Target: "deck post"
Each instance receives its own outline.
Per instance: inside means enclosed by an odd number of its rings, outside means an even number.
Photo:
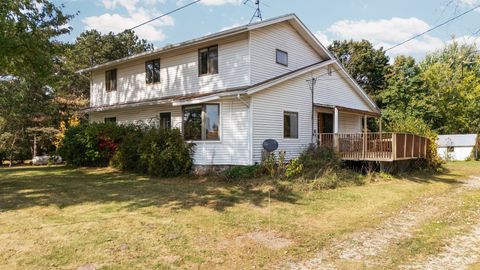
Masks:
[[[334,107],[334,117],[333,115],[334,120],[334,124],[333,126],[334,130],[333,138],[334,148],[338,153],[340,149],[339,144],[339,140],[338,136],[339,130],[339,111],[337,107]]]
[[[392,133],[392,158],[391,156],[392,161],[396,160],[397,156],[397,148],[396,146],[397,142],[396,138],[397,140],[397,135],[396,133]]]
[[[362,154],[362,158],[365,159],[368,146],[367,145],[367,129],[368,131],[367,122],[367,115],[365,114],[363,118],[364,125],[363,134]]]

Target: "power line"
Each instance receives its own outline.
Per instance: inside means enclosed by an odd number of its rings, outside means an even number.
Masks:
[[[169,15],[176,12],[186,8],[195,4],[203,0],[196,0],[189,3],[179,7],[173,10],[158,16],[147,21],[141,23],[130,28],[128,28],[124,30],[113,35],[113,36],[117,36],[127,31],[130,31],[135,29],[152,22],[161,18]],[[82,51],[86,49],[92,48],[94,46],[86,46],[76,51]]]
[[[202,0],[196,0],[177,8],[169,12],[163,14],[147,21],[137,25],[131,28],[125,30],[132,30],[142,26],[156,20],[171,14],[188,7],[201,1]]]
[[[472,8],[458,15],[451,18],[446,21],[431,28],[408,39],[384,50],[385,52],[391,50],[404,44],[417,38],[434,30],[444,25],[448,24],[448,23],[457,19],[479,8],[480,6],[480,5],[477,5]]]

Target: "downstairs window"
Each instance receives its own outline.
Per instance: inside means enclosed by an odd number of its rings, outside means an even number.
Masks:
[[[220,139],[219,133],[220,119],[220,115],[219,104],[202,104],[198,105],[187,106],[183,107],[183,132],[185,140],[193,140],[216,141]]]

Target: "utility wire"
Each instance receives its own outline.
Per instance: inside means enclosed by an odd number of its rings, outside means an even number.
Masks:
[[[134,26],[126,29],[113,35],[113,36],[117,36],[127,31],[130,31],[135,29],[152,22],[161,18],[169,15],[176,12],[186,8],[195,4],[203,0],[196,0],[189,3],[179,7],[173,10],[163,14],[144,22]],[[92,45],[81,48],[82,49],[76,50],[77,52],[94,47]]]
[[[202,0],[196,0],[184,5],[179,7],[169,12],[168,12],[144,22],[126,30],[133,30],[144,25],[161,18],[165,16],[169,15],[183,9],[195,4],[201,1]]]
[[[435,26],[429,29],[410,38],[406,40],[384,50],[385,52],[393,49],[402,45],[419,37],[430,32],[459,18],[479,8],[480,8],[480,5],[477,5],[472,8],[458,15],[451,18],[446,21]]]

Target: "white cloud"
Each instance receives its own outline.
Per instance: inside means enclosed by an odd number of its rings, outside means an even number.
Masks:
[[[90,16],[83,19],[82,21],[85,25],[85,29],[96,29],[102,33],[106,33],[111,31],[115,33],[121,32],[126,29],[131,28],[162,14],[155,8],[159,4],[164,3],[165,0],[149,0],[145,1],[133,0],[101,0],[101,2],[106,9],[111,10],[115,10],[119,8],[125,9],[127,13],[126,15],[121,15],[118,13],[107,13],[97,16]],[[135,31],[140,38],[144,38],[151,42],[165,40],[165,35],[162,30],[162,26],[174,26],[174,19],[170,16],[166,16],[135,29]]]
[[[316,36],[316,37],[321,43],[323,45],[326,47],[330,45],[332,41],[329,38],[325,33],[321,31],[318,31],[313,34]]]
[[[390,19],[372,20],[360,20],[356,21],[348,20],[337,21],[325,30],[316,32],[316,35],[319,40],[328,43],[332,40],[338,39],[342,40],[347,39],[359,40],[364,39],[369,40],[377,48],[382,47],[385,49],[399,43],[425,31],[430,28],[429,24],[422,20],[414,17],[408,18],[401,18],[395,17]],[[435,50],[443,46],[444,42],[441,39],[429,34],[426,34],[420,37],[391,50],[387,53],[391,56],[399,54],[421,54]]]

